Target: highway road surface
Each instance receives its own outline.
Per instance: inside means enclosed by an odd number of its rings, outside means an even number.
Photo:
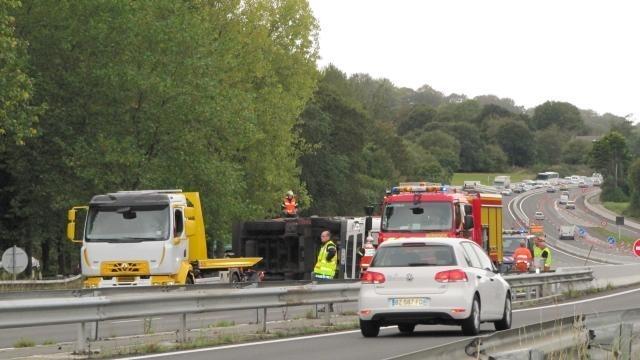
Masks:
[[[418,326],[415,333],[411,335],[400,335],[396,327],[383,328],[378,338],[363,338],[358,331],[349,331],[253,343],[224,346],[213,348],[192,350],[173,353],[127,358],[130,359],[159,359],[172,360],[176,359],[205,360],[213,359],[220,360],[252,359],[295,360],[301,359],[308,360],[333,359],[366,360],[384,359],[463,339],[458,327],[436,326]],[[544,306],[529,309],[515,310],[513,319],[515,327],[581,314],[596,313],[640,307],[640,287],[591,299],[578,300],[564,304]],[[484,324],[482,328],[486,333],[492,330],[492,325]]]

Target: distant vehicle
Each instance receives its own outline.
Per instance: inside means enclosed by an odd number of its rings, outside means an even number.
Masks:
[[[505,189],[501,191],[501,195],[508,196],[512,195],[513,193],[514,192],[510,189]]]
[[[559,187],[559,190],[562,191],[568,191],[568,185],[566,183],[562,183]]]
[[[577,175],[573,175],[570,177],[571,183],[576,184],[580,183],[581,177]]]
[[[520,186],[516,187],[513,190],[514,193],[522,193],[526,191],[525,189],[525,185]]]
[[[545,218],[544,219],[544,214],[541,212],[539,211],[535,213],[534,218],[534,219],[539,220],[544,220]]]
[[[510,286],[497,271],[491,260],[484,250],[474,242],[461,238],[437,238],[401,238],[381,243],[368,270],[362,274],[358,305],[359,325],[363,337],[377,337],[381,326],[396,325],[401,333],[410,334],[418,324],[432,325],[440,324],[461,326],[464,335],[475,335],[479,333],[481,322],[493,322],[496,330],[505,330],[510,328],[512,318]]]
[[[565,193],[561,194],[559,201],[559,204],[563,204],[564,206],[568,201],[569,197],[568,194],[563,194]]]
[[[598,178],[593,176],[592,181],[593,186],[600,186],[602,185],[602,181]]]
[[[523,188],[524,192],[532,190],[535,187],[533,186],[528,184],[524,184],[526,185],[523,185]]]
[[[549,181],[547,182],[553,183],[557,183],[559,179],[559,173],[555,172],[544,172],[542,173],[538,173],[536,177],[536,180]]]
[[[473,180],[471,181],[464,181],[463,184],[463,189],[465,190],[470,189],[474,189],[478,186],[482,184],[481,183],[480,181]]]
[[[575,209],[575,201],[567,201],[566,205],[566,209]]]
[[[531,185],[531,186],[535,184],[536,182],[533,180],[523,180],[523,184],[526,185]]]
[[[560,240],[574,240],[575,238],[575,234],[576,230],[575,225],[568,225],[566,226],[560,226],[559,237]]]
[[[578,184],[579,188],[587,188],[588,186],[588,184],[584,181],[580,180]]]
[[[547,193],[554,193],[558,190],[553,186],[549,186],[548,188],[547,186]]]
[[[510,176],[500,175],[495,177],[493,185],[495,187],[498,189],[509,189],[510,187]]]

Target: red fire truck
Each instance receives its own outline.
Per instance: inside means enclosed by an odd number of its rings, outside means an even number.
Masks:
[[[396,238],[415,237],[457,237],[471,239],[481,246],[487,252],[498,268],[503,259],[502,242],[502,195],[491,194],[467,193],[460,190],[439,184],[423,182],[401,183],[388,192],[381,205],[381,225],[376,245],[386,241],[391,241]],[[373,256],[373,252],[368,252],[367,256],[362,257],[361,266],[365,271],[369,265]]]

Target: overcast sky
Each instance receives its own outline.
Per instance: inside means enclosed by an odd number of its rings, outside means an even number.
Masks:
[[[640,1],[518,1],[514,0],[494,1],[344,0],[309,0],[320,27],[320,67],[332,63],[348,74],[360,72],[390,79],[395,85],[416,89],[425,83],[444,93],[462,93],[470,97],[486,94],[512,98],[518,105],[533,107],[547,100],[566,101],[584,109],[592,109],[601,114],[608,112],[621,116],[633,113],[632,120],[640,122]]]

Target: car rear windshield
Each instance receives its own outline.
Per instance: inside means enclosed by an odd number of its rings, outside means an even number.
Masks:
[[[410,244],[404,244],[404,246],[390,246],[382,247],[378,249],[372,263],[372,267],[397,267],[420,266],[451,266],[457,264],[452,247],[448,245]]]

